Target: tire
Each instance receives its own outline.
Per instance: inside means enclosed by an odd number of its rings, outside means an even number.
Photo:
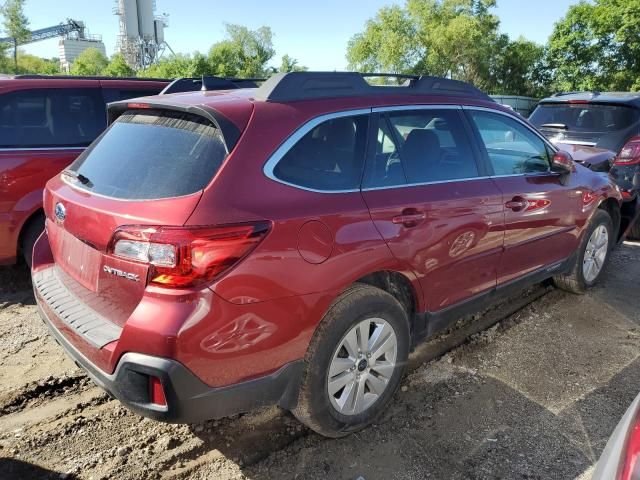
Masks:
[[[38,214],[30,219],[28,223],[24,228],[23,232],[22,232],[20,248],[26,264],[31,270],[33,248],[35,243],[43,231],[44,229],[45,218],[43,214]]]
[[[570,292],[578,294],[583,294],[588,289],[596,284],[606,266],[609,259],[610,253],[615,241],[615,235],[613,229],[613,223],[610,216],[606,211],[599,209],[594,215],[582,239],[575,264],[571,272],[561,275],[554,276],[554,281],[557,287]],[[606,252],[603,245],[601,251],[603,255],[600,262],[595,263],[600,265],[595,276],[586,276],[585,271],[587,268],[585,264],[585,256],[590,254],[587,250],[590,241],[594,236],[594,232],[602,227],[606,229],[608,236],[606,244]]]
[[[338,297],[323,318],[312,339],[305,358],[305,366],[297,406],[293,411],[297,419],[321,435],[333,438],[342,437],[366,427],[383,411],[392,398],[401,382],[410,348],[410,333],[407,312],[395,298],[383,290],[364,284],[356,284]],[[355,362],[346,346],[362,345],[356,332],[364,332],[369,324],[368,334],[372,355],[368,360],[365,351],[360,359],[354,352]],[[341,377],[355,379],[356,374],[360,380],[351,382],[330,395],[329,379]],[[353,399],[347,392],[348,385],[352,385],[354,393]],[[345,398],[343,411],[339,410],[338,403]],[[384,355],[380,355],[383,343],[388,349]],[[329,378],[331,365],[337,368]],[[339,381],[332,382],[333,390]],[[351,362],[350,368],[342,366]]]

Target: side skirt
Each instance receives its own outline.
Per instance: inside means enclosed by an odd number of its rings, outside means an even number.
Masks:
[[[494,289],[487,291],[469,299],[436,312],[424,312],[415,314],[414,320],[413,345],[417,344],[423,340],[445,330],[464,317],[481,311],[520,292],[530,286],[544,281],[557,274],[571,271],[578,255],[574,253],[568,258],[530,273],[523,277],[503,284]]]

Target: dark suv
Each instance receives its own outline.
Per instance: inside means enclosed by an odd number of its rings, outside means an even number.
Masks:
[[[168,422],[196,422],[274,403],[290,410],[303,422],[324,436],[343,436],[368,424],[386,407],[400,383],[411,345],[447,327],[460,318],[528,285],[552,277],[560,287],[579,293],[597,282],[611,251],[634,212],[621,210],[620,190],[606,177],[575,164],[520,117],[468,84],[434,77],[407,77],[406,86],[372,86],[362,74],[297,72],[272,76],[260,88],[175,94],[110,104],[110,127],[69,168],[49,181],[45,193],[46,231],[35,244],[32,275],[35,295],[44,320],[69,355],[99,384],[137,413]]]
[[[602,158],[611,157],[611,162],[606,169],[620,187],[625,200],[635,201],[636,194],[633,185],[633,177],[640,172],[640,93],[606,92],[572,92],[561,94],[542,100],[529,119],[537,128],[559,147],[572,153],[575,157]],[[632,236],[640,239],[640,222],[633,227]],[[607,156],[607,151],[613,152]]]
[[[22,255],[29,264],[33,243],[43,230],[42,192],[46,181],[69,165],[106,127],[106,103],[136,97],[158,94],[169,82],[164,80],[62,77],[58,76],[20,75],[0,78],[0,264],[12,264]]]

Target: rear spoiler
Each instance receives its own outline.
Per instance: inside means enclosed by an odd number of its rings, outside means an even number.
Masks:
[[[227,153],[232,151],[240,137],[241,133],[238,127],[225,116],[216,110],[212,108],[202,105],[179,105],[166,103],[155,97],[143,98],[112,102],[107,105],[107,117],[108,125],[110,125],[125,112],[129,110],[165,110],[190,114],[199,116],[204,118],[210,122],[219,129],[222,134]]]
[[[228,90],[244,88],[257,88],[259,83],[263,82],[267,79],[261,78],[237,78],[229,77],[207,76],[203,76],[199,78],[177,78],[163,89],[160,93],[161,95],[175,93],[197,91]]]

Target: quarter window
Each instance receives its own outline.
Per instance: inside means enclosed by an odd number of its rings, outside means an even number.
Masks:
[[[275,167],[273,173],[278,179],[301,187],[325,191],[335,191],[359,189],[363,166],[368,124],[368,115],[335,118],[323,122],[307,133],[281,158]]]
[[[479,176],[478,168],[458,111],[446,109],[429,109],[423,110],[394,112],[380,117],[377,140],[372,157],[372,166],[368,170],[363,187],[369,188],[384,187],[466,179]]]
[[[89,145],[101,132],[106,126],[105,108],[99,89],[58,89],[26,90],[9,93],[0,96],[0,147],[9,148],[54,147],[59,146],[80,147]]]
[[[551,169],[548,150],[544,141],[529,129],[520,123],[504,115],[480,111],[471,111],[470,115],[479,132],[495,175],[508,175],[547,172]]]

